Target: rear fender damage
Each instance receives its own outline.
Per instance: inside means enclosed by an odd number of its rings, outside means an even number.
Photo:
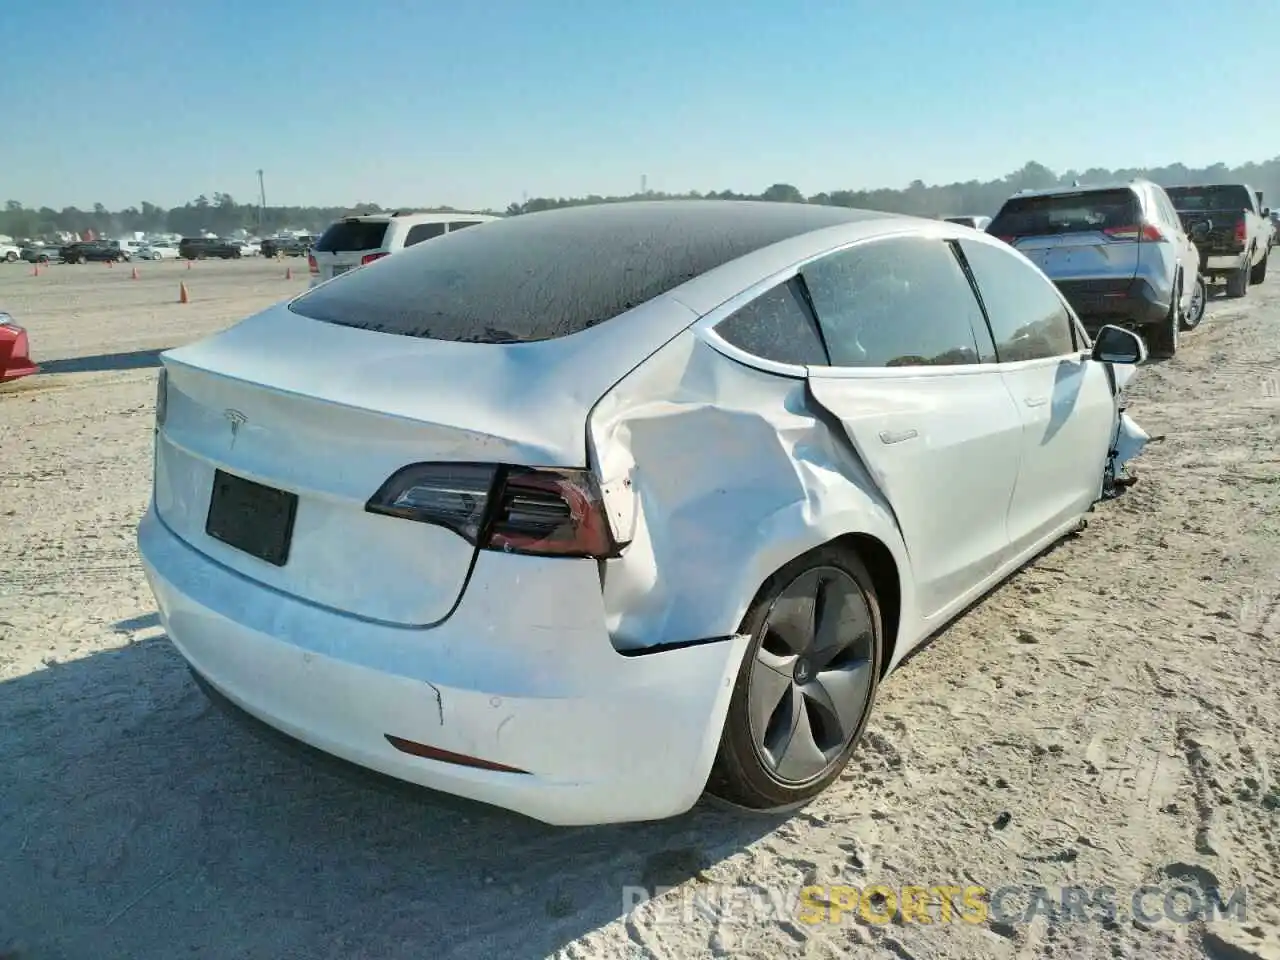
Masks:
[[[1114,498],[1124,488],[1136,482],[1136,477],[1127,474],[1124,466],[1141,453],[1151,437],[1125,412],[1127,403],[1124,391],[1138,371],[1133,365],[1107,365],[1116,405],[1116,421],[1103,474],[1102,499]]]
[[[602,478],[606,509],[619,542],[626,544],[619,557],[603,562],[602,580],[607,627],[616,648],[633,654],[695,638],[736,636],[747,608],[765,579],[791,559],[847,533],[872,535],[890,550],[899,569],[905,567],[905,550],[890,509],[841,431],[834,431],[808,400],[805,381],[764,373],[730,360],[686,330],[606,394],[593,411],[588,430],[592,458]],[[910,601],[909,581],[902,585],[904,610]]]

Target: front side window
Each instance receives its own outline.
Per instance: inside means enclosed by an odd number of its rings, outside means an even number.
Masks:
[[[805,303],[797,281],[793,279],[770,289],[736,311],[716,326],[716,333],[729,343],[750,354],[774,362],[804,366],[825,366],[828,362],[816,324]]]
[[[979,306],[964,270],[947,242],[931,238],[910,236],[888,238],[861,244],[806,265],[800,271],[812,299],[833,366],[862,367],[940,366],[983,362],[974,331],[984,323]]]
[[[1071,316],[1054,284],[1033,266],[1008,249],[990,244],[961,239],[959,244],[973,274],[994,336],[997,355],[1000,362],[1013,362],[1064,356],[1077,352]]]

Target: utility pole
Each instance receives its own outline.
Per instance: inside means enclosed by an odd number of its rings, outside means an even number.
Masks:
[[[259,180],[260,196],[259,219],[259,233],[263,229],[265,221],[265,211],[266,203],[264,181],[264,171],[258,168],[257,175]]]

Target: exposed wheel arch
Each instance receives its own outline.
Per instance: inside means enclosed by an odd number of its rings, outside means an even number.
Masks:
[[[849,533],[836,538],[831,543],[856,554],[865,566],[873,581],[879,601],[884,635],[881,675],[886,675],[893,660],[899,636],[901,620],[901,588],[900,573],[892,553],[886,545],[874,536],[858,533]]]

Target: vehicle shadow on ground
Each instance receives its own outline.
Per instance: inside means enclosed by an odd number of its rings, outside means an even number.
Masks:
[[[160,348],[118,353],[50,360],[37,360],[40,375],[89,372],[118,371],[158,367],[160,363],[159,357],[167,348]]]
[[[777,828],[785,816],[756,817],[701,805],[688,815],[661,823],[572,829],[550,827],[494,809],[381,778],[327,758],[324,763],[253,735],[205,698],[165,636],[156,636],[0,683],[0,937],[0,952],[17,945],[24,960],[46,957],[305,956],[309,958],[541,957],[623,914],[624,888],[677,885]],[[154,630],[154,621],[144,616],[115,625],[122,632]]]

